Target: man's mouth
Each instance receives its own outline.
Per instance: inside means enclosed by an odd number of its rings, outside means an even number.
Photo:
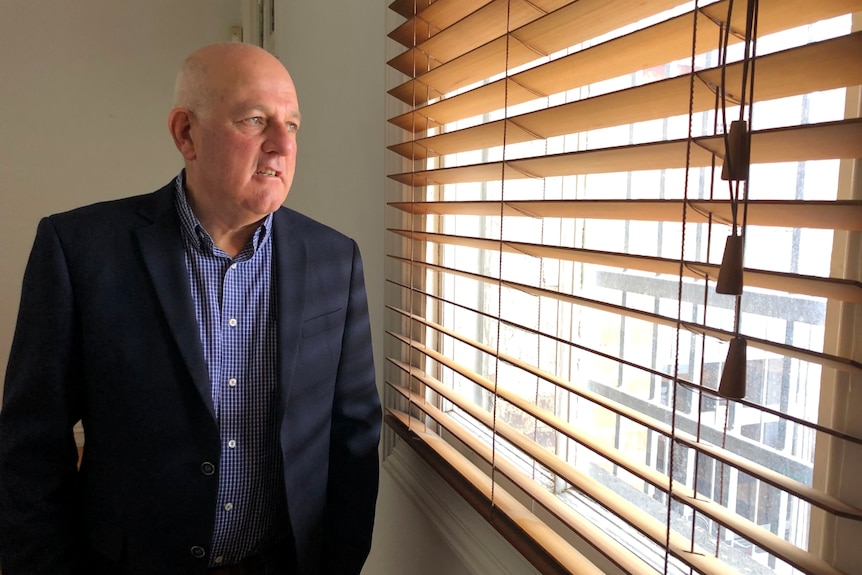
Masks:
[[[278,172],[276,170],[268,168],[263,168],[265,169],[258,170],[255,174],[260,175],[272,177],[278,176]]]

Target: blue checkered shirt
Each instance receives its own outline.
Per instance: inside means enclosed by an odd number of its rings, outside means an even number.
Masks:
[[[277,411],[278,400],[275,307],[272,301],[272,214],[266,217],[250,241],[236,257],[232,258],[216,246],[189,206],[184,189],[184,171],[176,179],[176,203],[181,222],[187,269],[200,337],[209,373],[213,404],[220,431],[221,445],[215,525],[209,556],[209,566],[230,565],[263,549],[274,536],[277,527],[274,523],[284,508],[284,502]]]

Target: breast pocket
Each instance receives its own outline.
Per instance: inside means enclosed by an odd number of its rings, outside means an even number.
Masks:
[[[344,317],[343,310],[339,309],[308,319],[302,324],[299,357],[299,364],[307,371],[313,372],[316,380],[333,378],[340,354]]]
[[[308,319],[303,322],[301,330],[301,336],[303,340],[310,338],[322,332],[337,328],[342,322],[341,308]]]

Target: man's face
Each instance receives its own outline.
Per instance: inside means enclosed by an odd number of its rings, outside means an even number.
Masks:
[[[241,61],[230,61],[211,79],[208,103],[190,118],[190,133],[194,146],[194,159],[187,164],[187,182],[198,202],[203,202],[223,215],[229,214],[235,225],[248,225],[261,219],[278,208],[285,200],[294,177],[297,146],[296,135],[300,122],[297,94],[290,76],[277,61],[260,58],[248,58]]]

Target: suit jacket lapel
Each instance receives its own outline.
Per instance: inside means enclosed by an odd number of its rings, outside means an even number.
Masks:
[[[303,238],[292,232],[292,220],[287,209],[282,208],[273,214],[273,240],[274,244],[273,261],[275,282],[273,300],[276,304],[278,361],[278,380],[280,389],[282,410],[287,404],[291,383],[293,379],[300,338],[303,313],[306,302],[306,292],[304,284],[308,262],[307,245]]]
[[[178,216],[174,204],[174,185],[173,182],[153,195],[154,201],[140,213],[152,223],[135,230],[143,259],[152,281],[171,333],[176,342],[194,383],[211,414],[215,417],[208,371],[204,358],[190,289]]]

